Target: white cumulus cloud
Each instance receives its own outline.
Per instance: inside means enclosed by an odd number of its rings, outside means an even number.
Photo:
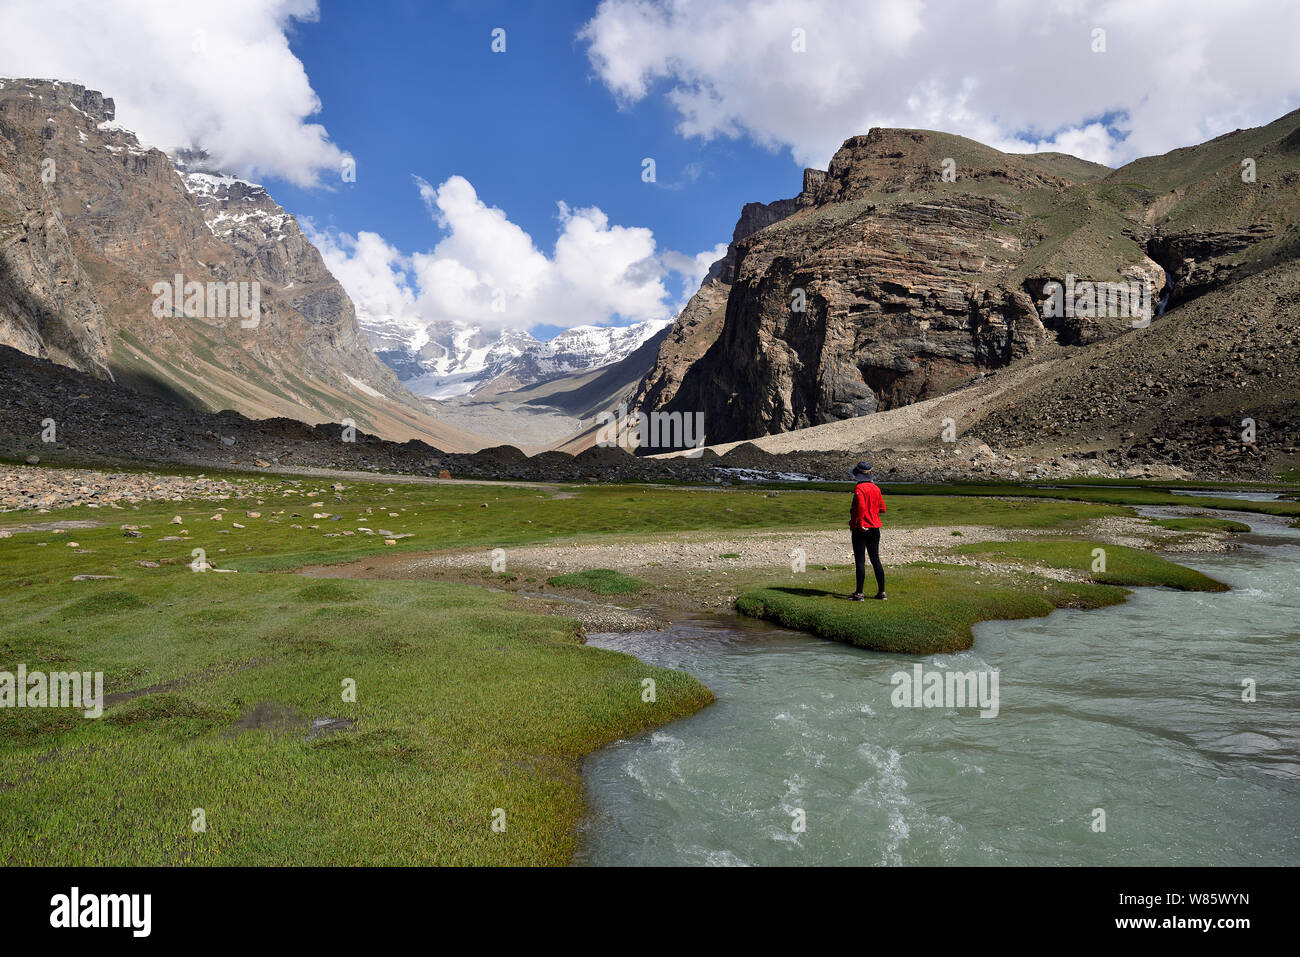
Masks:
[[[574,208],[562,201],[557,204],[557,233],[551,253],[543,252],[530,234],[508,218],[505,212],[484,202],[467,179],[453,175],[437,186],[415,177],[416,187],[442,237],[429,251],[404,254],[374,233],[362,232],[354,236],[305,224],[306,231],[367,322],[386,320],[408,329],[419,329],[435,321],[452,320],[489,329],[510,328],[526,329],[536,326],[620,325],[638,321],[671,319],[683,301],[669,293],[669,285],[695,288],[712,261],[725,253],[725,244],[694,256],[659,249],[651,229],[613,224],[599,207]]]
[[[421,326],[416,294],[409,278],[409,259],[375,232],[361,231],[354,235],[317,227],[311,219],[304,219],[301,224],[305,233],[320,252],[327,267],[348,293],[359,316],[411,330]]]
[[[312,21],[318,16],[316,0],[224,0],[219,4],[169,0],[5,0],[0,6],[0,75],[75,81],[115,99],[118,121],[149,145],[165,149],[200,145],[226,166],[248,177],[276,176],[306,187],[337,176],[347,154],[334,144],[323,126],[309,120],[321,107],[303,66],[291,50],[287,34],[294,21]]]
[[[958,0],[604,0],[580,33],[595,73],[625,107],[662,91],[677,112],[680,133],[703,138],[744,136],[771,148],[788,148],[799,164],[824,168],[843,139],[877,126],[926,128],[961,134],[1008,151],[1059,150],[1111,165],[1206,140],[1238,127],[1264,124],[1300,105],[1300,59],[1293,48],[1300,33],[1300,4],[1252,0],[1002,0],[979,4]]]
[[[729,244],[724,241],[691,257],[675,252],[666,252],[663,257],[666,264],[681,276],[681,294],[675,311],[680,311],[699,288],[713,263],[722,258],[726,253]]]

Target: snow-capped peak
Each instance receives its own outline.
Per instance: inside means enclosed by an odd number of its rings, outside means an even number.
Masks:
[[[422,395],[441,399],[468,394],[500,376],[508,376],[522,385],[560,375],[591,370],[621,361],[667,325],[667,321],[646,321],[623,327],[583,325],[566,330],[546,341],[540,341],[524,330],[510,329],[488,331],[479,326],[446,321],[418,327],[391,317],[372,317],[359,310],[360,325],[380,355],[398,374],[408,389]]]
[[[202,210],[209,229],[217,236],[228,238],[233,234],[246,235],[259,241],[284,239],[290,217],[284,209],[274,202],[264,187],[218,169],[205,151],[181,149],[170,154],[170,158],[188,192],[192,194]]]

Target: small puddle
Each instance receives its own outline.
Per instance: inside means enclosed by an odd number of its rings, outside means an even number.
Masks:
[[[262,701],[244,712],[231,728],[230,733],[235,734],[253,730],[263,730],[275,733],[290,733],[305,732],[304,740],[311,742],[334,733],[353,731],[357,722],[352,719],[323,717],[309,720],[289,707],[275,701]]]
[[[337,732],[346,732],[354,730],[356,722],[352,719],[317,718],[312,720],[310,728],[305,739],[310,742]]]

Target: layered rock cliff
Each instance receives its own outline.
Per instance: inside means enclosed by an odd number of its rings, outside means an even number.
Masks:
[[[718,338],[722,330],[726,306],[735,278],[737,258],[741,242],[755,233],[812,205],[815,192],[822,184],[826,175],[824,171],[809,169],[804,173],[804,187],[799,196],[766,204],[757,202],[748,203],[743,208],[724,256],[712,264],[700,287],[676,318],[662,344],[654,364],[634,393],[631,407],[652,411],[659,409],[672,399],[680,389],[682,378]]]
[[[878,129],[846,141],[824,174],[806,172],[804,190],[756,230],[737,234],[727,255],[733,261],[708,280],[678,320],[640,394],[643,409],[703,413],[709,443],[794,430],[911,403],[946,392],[1050,344],[1093,342],[1119,334],[1155,310],[1137,316],[1053,315],[1042,304],[1047,283],[1077,273],[1080,279],[1138,284],[1154,305],[1165,277],[1139,240],[1123,234],[1120,214],[1088,208],[1087,183],[1110,171],[1060,154],[1015,157],[956,136],[925,131]],[[1071,255],[1081,241],[1088,255]]]
[[[927,131],[878,129],[846,141],[824,173],[806,172],[803,192],[736,235],[728,253],[677,320],[637,395],[642,409],[703,414],[710,444],[780,433],[885,410],[944,394],[1018,360],[1060,356],[1153,326],[1158,337],[1163,311],[1235,285],[1251,277],[1300,257],[1300,110],[1262,127],[1241,131],[1112,170],[1061,154],[1008,155],[959,137]]]
[[[65,365],[109,375],[108,331],[104,311],[73,248],[73,242],[48,182],[57,175],[57,164],[45,156],[46,145],[55,130],[48,124],[37,127],[15,121],[8,110],[0,110],[0,343]],[[58,109],[73,109],[94,121],[113,120],[113,104],[92,91],[64,85],[48,90]],[[25,90],[23,96],[34,100],[36,94]]]

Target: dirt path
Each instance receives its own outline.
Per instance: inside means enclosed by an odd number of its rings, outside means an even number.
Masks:
[[[516,546],[503,550],[507,571],[530,570],[555,575],[595,568],[608,568],[635,575],[654,568],[676,568],[682,570],[788,568],[799,549],[807,565],[841,565],[853,561],[846,531],[837,529],[787,532],[718,533],[679,533],[656,540]],[[1009,537],[1006,530],[980,526],[887,530],[882,537],[881,553],[883,562],[899,565],[929,557],[961,540],[984,540]],[[491,548],[384,557],[385,577],[436,577],[441,570],[490,570],[493,560]]]
[[[694,570],[785,568],[796,558],[796,549],[808,566],[850,564],[852,559],[846,530],[811,529],[787,532],[677,533],[651,540],[629,538],[613,542],[556,543],[516,546],[499,550],[497,571],[503,558],[508,572],[531,571],[556,575],[596,568],[609,568],[633,575],[655,567]],[[1042,537],[1042,530],[1023,530],[973,525],[885,529],[881,541],[881,558],[886,564],[897,565],[932,559],[954,545],[972,541],[1013,540]],[[416,554],[380,555],[342,566],[320,566],[303,573],[319,574],[346,569],[360,577],[433,578],[445,571],[492,571],[495,549],[482,547],[470,550],[458,549]],[[1190,535],[1150,525],[1141,519],[1115,516],[1093,520],[1076,533],[1081,537],[1136,547],[1154,546],[1177,551],[1218,551],[1226,547],[1222,535]],[[961,561],[948,555],[947,561]]]

